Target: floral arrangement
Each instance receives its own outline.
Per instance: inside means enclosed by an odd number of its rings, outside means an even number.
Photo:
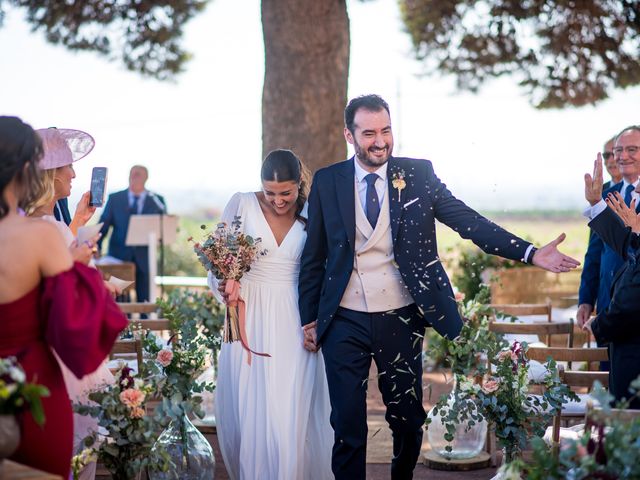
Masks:
[[[578,398],[568,387],[560,382],[556,364],[551,359],[545,366],[547,372],[542,382],[544,392],[538,396],[529,393],[529,362],[526,356],[527,344],[516,342],[509,346],[503,336],[489,331],[489,322],[496,311],[484,303],[489,300],[486,285],[473,300],[460,304],[461,314],[464,320],[460,335],[454,340],[443,339],[441,348],[444,352],[445,362],[451,369],[455,380],[455,401],[452,405],[445,394],[434,406],[434,415],[439,415],[446,429],[445,440],[453,442],[457,424],[465,421],[469,427],[484,419],[494,425],[497,440],[508,456],[507,461],[517,456],[525,448],[530,429],[536,435],[542,435],[547,424],[565,401]],[[436,351],[435,355],[443,354]]]
[[[88,397],[93,404],[74,404],[74,411],[82,415],[90,415],[98,420],[98,425],[107,433],[93,432],[82,441],[89,451],[81,452],[76,460],[79,465],[93,455],[105,466],[116,480],[124,480],[133,478],[144,468],[152,468],[156,470],[167,471],[171,465],[168,455],[162,450],[152,449],[163,425],[163,421],[159,415],[149,416],[146,412],[146,403],[156,389],[152,383],[134,376],[131,369],[123,364],[115,374],[115,383],[90,393]]]
[[[483,416],[494,425],[497,442],[504,449],[507,463],[518,457],[527,444],[528,435],[543,436],[546,427],[556,413],[562,408],[562,404],[570,399],[577,400],[577,396],[565,385],[560,382],[557,366],[553,360],[549,360],[545,366],[547,372],[542,382],[543,390],[541,395],[529,394],[529,361],[526,356],[527,344],[515,341],[511,346],[500,351],[491,361],[493,373],[485,378],[482,384],[474,393],[476,403]]]
[[[256,352],[249,348],[245,328],[245,304],[240,295],[240,280],[245,272],[249,271],[253,262],[260,256],[266,254],[266,250],[260,250],[261,239],[252,237],[242,232],[242,223],[240,217],[235,216],[230,228],[224,223],[219,223],[215,231],[208,234],[203,243],[194,243],[194,250],[203,266],[218,279],[226,281],[225,291],[228,296],[227,301],[227,311],[224,330],[223,341],[228,342],[240,341],[248,354],[247,363],[251,364],[251,353],[262,356],[270,356],[269,354]]]
[[[0,358],[0,415],[15,415],[28,407],[31,414],[36,424],[42,426],[45,422],[45,417],[41,399],[43,397],[47,397],[51,394],[46,387],[33,382],[27,382],[25,373],[15,357],[8,357],[6,358]]]
[[[640,418],[621,420],[612,415],[610,404],[612,398],[604,388],[596,382],[591,395],[599,401],[602,409],[597,415],[593,411],[587,419],[583,435],[579,438],[563,441],[559,454],[554,456],[551,448],[540,438],[532,440],[533,452],[533,460],[531,464],[520,462],[514,462],[514,470],[532,480],[549,480],[562,479],[581,480],[585,479],[622,480],[640,479]],[[637,398],[640,385],[640,378],[631,383]],[[628,402],[618,403],[617,408],[628,408]]]
[[[267,250],[260,250],[261,238],[254,238],[243,233],[241,229],[242,223],[240,217],[236,216],[230,227],[224,222],[217,224],[216,230],[207,234],[203,242],[194,243],[194,250],[199,260],[206,270],[212,272],[218,279],[233,280],[239,281],[244,273],[250,270],[250,266],[257,257],[265,254]]]

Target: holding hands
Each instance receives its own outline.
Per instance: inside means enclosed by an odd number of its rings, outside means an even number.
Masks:
[[[317,320],[302,327],[303,329],[304,340],[303,345],[305,349],[311,352],[316,352],[320,349],[317,344],[317,330],[316,328],[317,324]]]

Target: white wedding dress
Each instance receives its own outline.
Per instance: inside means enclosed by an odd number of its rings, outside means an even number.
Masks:
[[[254,351],[268,353],[272,357],[251,356],[251,366],[247,362],[247,353],[239,342],[223,343],[220,354],[215,404],[218,439],[226,468],[232,480],[288,480],[331,479],[331,453],[333,442],[333,431],[329,423],[330,407],[322,353],[310,353],[303,348],[303,336],[299,318],[297,284],[301,253],[307,236],[302,223],[296,222],[278,247],[254,193],[236,193],[224,211],[222,220],[230,225],[235,215],[241,217],[243,233],[262,238],[261,247],[267,249],[266,255],[259,257],[242,279],[240,295],[246,303],[246,329],[249,347]],[[209,273],[209,283],[215,295],[220,299],[215,278]]]

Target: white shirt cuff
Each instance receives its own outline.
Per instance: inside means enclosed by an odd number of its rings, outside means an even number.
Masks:
[[[588,207],[584,210],[583,215],[590,220],[592,220],[598,215],[604,211],[607,207],[606,202],[602,199],[596,204],[592,206]]]
[[[528,258],[531,251],[534,247],[533,243],[532,245],[531,243],[525,252],[523,259],[523,262],[527,263],[526,262],[526,261]]]

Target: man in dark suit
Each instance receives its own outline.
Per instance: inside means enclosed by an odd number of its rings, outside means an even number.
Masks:
[[[609,382],[610,390],[616,401],[633,398],[634,394],[629,391],[629,384],[640,375],[640,325],[637,321],[640,317],[640,309],[636,312],[623,311],[613,312],[609,309],[599,309],[598,314],[593,321],[588,320],[584,325],[591,329],[599,344],[608,344],[610,361]],[[591,220],[589,225],[606,244],[622,258],[627,259],[631,249],[636,257],[640,252],[640,214],[632,215],[633,222],[630,230],[613,211],[617,204],[620,210],[624,209],[624,199],[618,192],[606,196],[610,209],[602,199],[602,163],[599,155],[594,168],[593,176],[585,175],[585,197],[592,207],[586,213]],[[625,130],[618,136],[616,145],[621,162],[640,162],[640,126]],[[634,398],[630,405],[631,408],[640,409],[640,399]],[[609,199],[610,195],[614,195],[618,198],[612,202]],[[620,276],[615,276],[612,282],[613,287]]]
[[[603,192],[607,190],[616,184],[622,181],[622,175],[618,166],[613,150],[615,143],[615,136],[607,141],[603,147],[602,157],[604,160],[605,167],[609,175],[611,176],[611,180],[609,180],[603,184]]]
[[[391,157],[393,141],[388,104],[375,94],[351,100],[345,111],[345,138],[355,148],[355,157],[317,171],[309,197],[308,237],[302,254],[299,282],[299,304],[306,348],[313,351],[322,346],[332,408],[331,423],[335,433],[332,467],[336,479],[365,479],[367,429],[366,418],[366,391],[371,359],[375,361],[379,372],[378,385],[387,408],[386,417],[393,434],[393,456],[390,476],[395,479],[411,478],[420,450],[425,413],[422,404],[422,376],[421,353],[424,330],[429,323],[442,335],[452,339],[458,335],[462,324],[448,277],[438,257],[435,230],[435,219],[448,225],[487,252],[538,265],[555,272],[568,271],[579,263],[560,253],[556,248],[565,235],[539,249],[497,226],[455,198],[436,176],[430,161]]]
[[[613,278],[623,263],[622,257],[609,246],[605,244],[597,234],[591,234],[588,247],[585,257],[579,292],[579,304],[576,321],[580,326],[587,322],[596,307],[598,312],[605,310],[610,302],[610,294]],[[640,162],[635,161],[630,155],[613,155],[623,180],[604,190],[603,199],[610,193],[617,192],[621,194],[627,206],[633,197],[638,195],[633,191],[639,182]],[[622,136],[634,135],[634,130],[624,130],[614,138],[616,145]],[[640,212],[640,202],[637,203]]]
[[[108,254],[123,261],[134,262],[136,267],[136,291],[137,301],[142,302],[150,300],[149,280],[148,247],[144,246],[129,247],[125,245],[129,223],[130,215],[166,213],[165,201],[162,197],[146,190],[145,185],[148,178],[148,171],[146,167],[140,165],[136,165],[131,168],[128,189],[114,193],[109,196],[104,210],[100,219],[104,224],[101,230],[102,236],[97,248],[101,248],[101,243],[112,226],[113,230],[109,241]]]

